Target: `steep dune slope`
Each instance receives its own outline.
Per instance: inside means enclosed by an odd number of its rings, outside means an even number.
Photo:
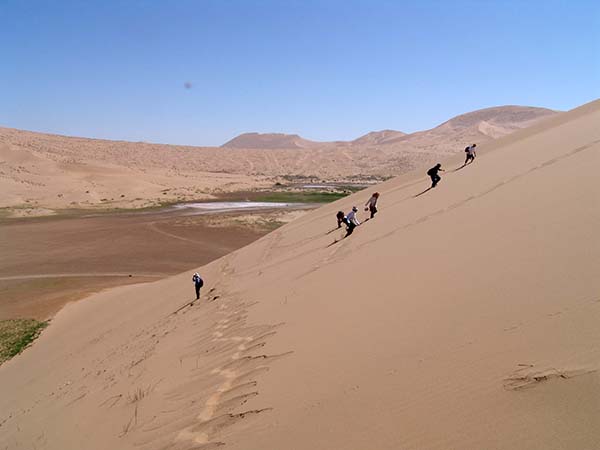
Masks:
[[[446,172],[438,188],[419,194],[429,186],[421,170],[381,184],[381,212],[343,241],[334,225],[334,212],[366,201],[369,193],[359,193],[313,212],[201,270],[207,281],[204,302],[172,314],[191,295],[190,273],[144,286],[129,286],[97,295],[63,310],[33,348],[0,368],[0,448],[68,448],[229,449],[587,449],[600,447],[600,296],[600,239],[600,196],[595,169],[600,162],[600,102],[595,102],[481,147],[477,161],[464,169]],[[447,169],[459,168],[462,157],[446,162]]]
[[[556,122],[538,134],[534,128],[494,145],[501,148],[478,159],[474,165],[445,176],[439,188],[414,199],[428,184],[410,176],[382,185],[382,213],[350,239],[326,248],[329,239],[298,223],[288,226],[270,251],[271,280],[256,276],[254,298],[262,298],[260,285],[285,285],[270,303],[261,299],[250,318],[269,318],[272,323],[285,322],[270,351],[275,354],[292,349],[294,354],[274,367],[254,405],[269,405],[279,412],[265,418],[265,432],[257,434],[251,445],[233,448],[284,448],[286,442],[302,443],[293,448],[420,448],[525,448],[597,448],[600,442],[598,427],[600,350],[598,346],[600,243],[595,231],[600,223],[600,192],[591,169],[600,161],[600,106],[599,102]],[[329,208],[322,221],[333,216],[334,208]]]

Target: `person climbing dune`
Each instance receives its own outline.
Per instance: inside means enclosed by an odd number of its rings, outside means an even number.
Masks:
[[[371,197],[365,204],[365,211],[370,211],[370,219],[373,219],[375,215],[378,211],[377,207],[376,207],[378,199],[380,195],[377,191]]]
[[[432,184],[431,188],[435,188],[441,179],[441,178],[438,173],[439,171],[443,171],[445,170],[441,168],[441,166],[440,162],[433,167],[427,171],[427,175],[430,176],[431,180],[432,180]]]
[[[338,226],[338,228],[341,228],[342,223],[344,223],[345,216],[343,212],[344,211],[338,211],[336,215],[337,222]]]
[[[195,272],[192,278],[193,283],[194,281],[196,295],[196,299],[199,299],[200,295],[200,290],[204,283],[203,280],[197,272]]]
[[[353,206],[351,211],[347,214],[345,222],[347,226],[347,233],[344,237],[351,235],[355,227],[360,225],[360,221],[359,223],[357,216],[356,218],[356,213],[358,212],[358,208],[355,206]]]
[[[476,144],[472,144],[472,145],[465,148],[466,156],[466,157],[464,165],[465,167],[469,162],[473,162],[476,156],[475,147],[476,149]]]

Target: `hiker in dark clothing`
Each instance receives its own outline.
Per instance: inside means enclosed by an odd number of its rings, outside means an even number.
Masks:
[[[200,295],[200,290],[204,283],[202,279],[198,273],[194,273],[192,280],[194,282],[196,295],[196,299],[199,299]]]
[[[377,204],[378,199],[380,195],[378,192],[375,192],[367,202],[365,205],[365,211],[370,211],[370,219],[373,219],[378,210],[376,206]]]
[[[336,215],[337,222],[338,226],[338,228],[341,228],[342,224],[343,223],[344,223],[345,216],[343,211],[338,211]]]
[[[431,176],[432,184],[431,188],[434,188],[441,179],[441,178],[438,174],[439,171],[444,171],[441,167],[441,166],[440,162],[433,167],[427,171],[427,175]]]

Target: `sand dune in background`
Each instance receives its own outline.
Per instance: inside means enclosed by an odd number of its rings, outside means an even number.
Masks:
[[[252,132],[239,135],[220,146],[224,148],[269,149],[280,149],[285,148],[300,149],[313,147],[324,144],[305,139],[296,134],[270,133],[258,133]]]
[[[74,208],[136,208],[168,202],[209,198],[218,193],[271,187],[284,176],[301,181],[307,177],[327,181],[361,181],[384,178],[406,172],[412,168],[461,151],[466,144],[487,142],[557,113],[548,109],[516,106],[487,108],[459,116],[431,130],[408,135],[393,131],[374,132],[350,142],[312,142],[295,135],[250,133],[231,140],[231,148],[192,147],[68,137],[0,128],[0,207],[11,207],[11,214],[25,215],[47,214],[49,209]]]
[[[192,298],[191,272],[146,285],[120,287],[64,308],[32,348],[0,368],[0,448],[21,449],[217,449],[263,450],[268,449],[352,450],[377,449],[591,449],[600,447],[600,240],[600,193],[596,168],[600,163],[600,100],[482,146],[474,165],[445,173],[439,187],[414,197],[430,186],[421,169],[377,186],[381,196],[380,213],[343,240],[334,226],[334,212],[368,200],[362,192],[304,215],[252,244],[199,269],[207,280],[201,304],[184,307]],[[449,170],[461,167],[462,155],[444,163]]]

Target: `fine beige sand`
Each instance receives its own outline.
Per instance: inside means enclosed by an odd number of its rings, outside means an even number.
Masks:
[[[201,302],[185,307],[193,298],[192,271],[153,283],[120,287],[63,308],[32,348],[0,367],[0,449],[166,449],[305,450],[424,449],[600,449],[600,239],[600,193],[597,170],[600,164],[600,101],[596,101],[480,147],[476,161],[461,170],[462,155],[447,160],[440,185],[431,191],[423,168],[380,185],[380,213],[344,240],[335,226],[335,211],[364,203],[369,193],[358,193],[305,215],[244,248],[198,269],[207,281]]]

